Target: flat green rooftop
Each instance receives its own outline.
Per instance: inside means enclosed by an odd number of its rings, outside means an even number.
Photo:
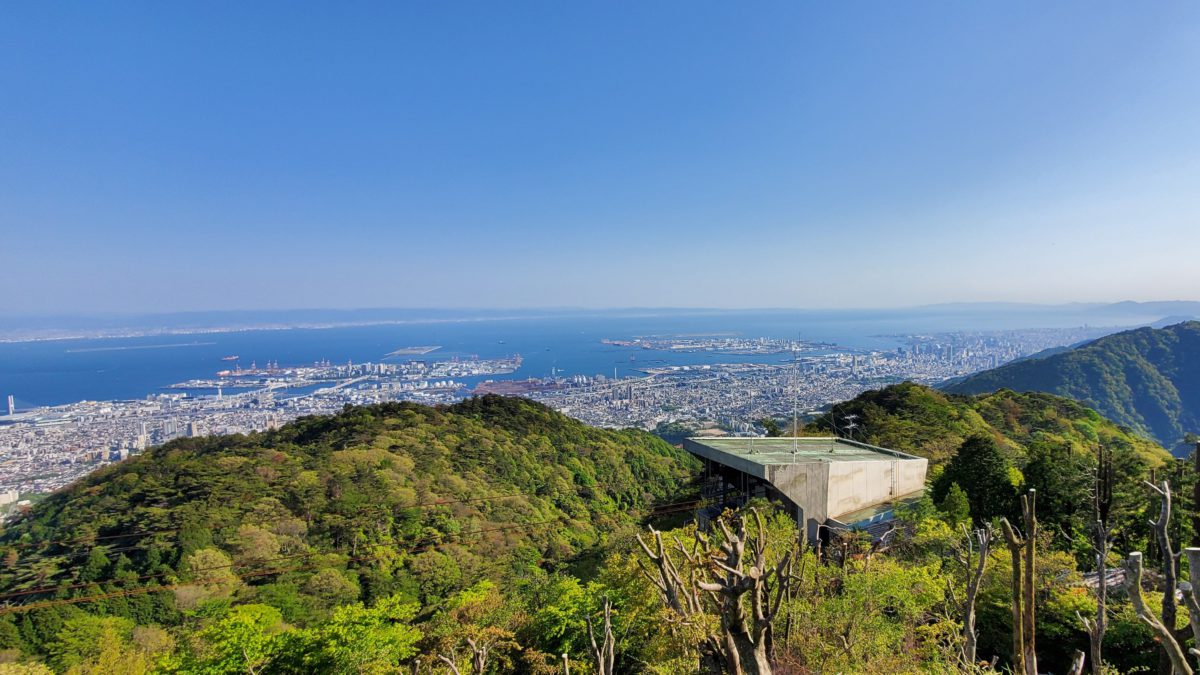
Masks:
[[[740,458],[764,466],[824,462],[867,461],[892,461],[917,458],[906,454],[853,441],[831,437],[756,437],[752,438],[739,437],[735,438],[688,438],[690,443]]]

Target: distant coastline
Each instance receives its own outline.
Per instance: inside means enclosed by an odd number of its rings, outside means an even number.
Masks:
[[[852,317],[875,321],[901,317],[958,318],[943,322],[962,328],[1025,328],[1082,325],[1137,325],[1174,317],[1191,318],[1200,315],[1200,302],[1186,301],[1049,304],[960,303],[892,308],[678,308],[664,307],[592,309],[585,308],[501,309],[411,309],[212,311],[111,316],[99,315],[30,316],[0,313],[0,344],[54,341],[137,338],[178,335],[223,334],[256,331],[312,330],[380,326],[455,324],[579,318],[635,318],[740,315],[791,315],[800,323]],[[970,325],[983,316],[989,319],[987,327]]]
[[[116,351],[179,348],[206,346],[210,346],[216,344],[215,342],[203,342],[195,341],[186,343],[157,344],[151,345],[137,345],[83,348],[71,349],[66,350],[66,353],[84,353],[93,352]]]
[[[289,319],[238,322],[222,321],[215,318],[210,322],[185,323],[185,315],[149,315],[137,317],[130,321],[145,321],[141,326],[135,323],[117,326],[75,326],[69,327],[49,325],[57,317],[44,317],[45,326],[4,327],[6,317],[0,314],[0,343],[22,343],[76,340],[138,338],[177,335],[223,334],[256,331],[315,330],[356,327],[455,324],[597,317],[626,318],[674,316],[693,316],[800,311],[780,309],[746,310],[695,308],[638,308],[599,310],[565,308],[525,312],[520,310],[454,314],[446,316],[435,316],[446,311],[430,310],[426,316],[395,317],[380,316],[358,319]],[[196,314],[278,316],[290,312],[278,310],[265,310],[261,312],[244,311]],[[345,312],[296,310],[295,315],[318,313],[339,314],[374,314],[382,311]],[[172,319],[180,321],[179,325],[162,325]],[[70,318],[73,322],[87,321],[88,317]],[[25,317],[26,324],[38,319]],[[97,322],[114,320],[97,318]],[[407,310],[390,310],[395,313]]]
[[[557,315],[534,316],[536,315],[520,316],[456,318],[402,319],[354,322],[290,323],[277,323],[237,326],[185,326],[170,328],[140,328],[93,330],[80,329],[74,330],[45,329],[39,330],[0,332],[0,343],[6,344],[80,340],[139,338],[179,335],[227,334],[234,333],[266,331],[309,330],[397,325],[447,324],[556,318]],[[102,348],[91,348],[95,351]]]

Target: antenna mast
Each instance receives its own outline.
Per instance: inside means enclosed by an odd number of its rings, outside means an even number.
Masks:
[[[797,342],[793,344],[792,353],[793,353],[792,384],[793,412],[792,437],[792,448],[794,459],[798,449],[798,370],[797,349],[799,338],[799,332]]]

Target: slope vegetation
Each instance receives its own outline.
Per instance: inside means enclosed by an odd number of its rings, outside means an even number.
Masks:
[[[1070,399],[1043,393],[1022,393],[1006,390],[975,396],[949,394],[917,384],[904,383],[864,393],[849,401],[839,404],[811,425],[809,430],[819,433],[831,432],[835,423],[844,431],[846,417],[853,415],[858,426],[855,439],[929,458],[934,464],[948,461],[968,437],[982,435],[992,437],[1019,461],[1025,458],[1030,448],[1053,446],[1091,455],[1098,444],[1131,452],[1153,465],[1160,464],[1170,456],[1157,444],[1106,419],[1096,412]]]
[[[1177,447],[1188,433],[1200,432],[1200,322],[1191,321],[1160,329],[1144,328],[1110,335],[1074,349],[1042,358],[1008,364],[947,385],[946,390],[954,393],[975,394],[1005,389],[1048,392],[1078,400],[1116,422],[1153,437],[1168,448]]]
[[[483,579],[518,580],[600,549],[615,534],[638,525],[653,504],[668,502],[694,476],[696,463],[684,452],[644,432],[596,430],[527,400],[487,396],[440,408],[405,403],[349,408],[336,416],[303,418],[272,433],[178,440],[98,472],[48,498],[0,534],[0,593],[6,603],[49,603],[45,609],[0,618],[0,647],[37,653],[58,634],[64,622],[84,611],[170,626],[184,620],[187,611],[215,598],[275,606],[289,624],[304,626],[327,619],[338,606],[400,596],[425,605],[435,603]],[[76,606],[61,601],[116,592],[119,598]],[[164,590],[126,596],[125,590],[157,587]]]

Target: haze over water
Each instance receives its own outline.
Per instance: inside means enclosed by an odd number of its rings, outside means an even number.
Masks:
[[[991,312],[938,309],[841,312],[785,311],[672,313],[636,316],[569,316],[542,318],[495,319],[306,329],[256,330],[135,337],[0,343],[0,395],[14,394],[19,409],[78,401],[138,398],[163,391],[168,384],[210,376],[233,365],[221,357],[238,356],[242,367],[276,361],[282,366],[307,365],[323,358],[335,363],[381,361],[396,348],[435,344],[442,348],[426,355],[391,357],[399,360],[479,357],[490,358],[519,354],[525,359],[522,368],[508,378],[546,377],[556,370],[561,375],[630,375],[645,367],[723,362],[777,362],[789,359],[786,355],[733,355],[705,353],[670,353],[600,344],[602,339],[658,335],[732,334],[741,337],[799,338],[814,342],[831,342],[850,350],[891,350],[902,344],[891,335],[911,333],[1095,325],[1131,325],[1138,322],[1127,314],[1048,313],[1043,310]]]

